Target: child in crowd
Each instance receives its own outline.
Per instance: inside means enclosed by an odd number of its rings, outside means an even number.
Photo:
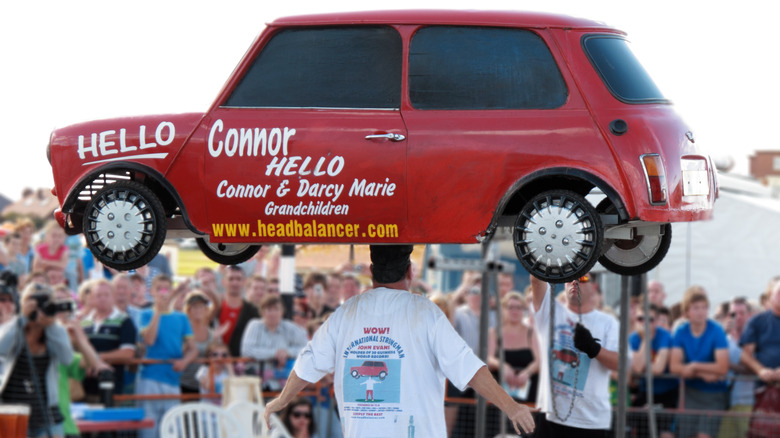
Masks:
[[[32,270],[40,270],[45,272],[49,268],[55,268],[64,272],[68,264],[69,258],[68,248],[65,244],[66,235],[63,229],[55,222],[51,222],[46,227],[43,242],[35,247]]]
[[[209,344],[206,350],[206,357],[211,361],[202,365],[196,373],[196,378],[199,382],[201,394],[209,394],[213,392],[219,394],[223,393],[222,386],[224,379],[234,375],[233,371],[232,364],[226,361],[231,357],[227,346],[219,338],[215,338]],[[215,404],[222,405],[221,397],[209,399]],[[211,379],[212,374],[214,379],[213,391],[212,392]],[[213,370],[213,375],[210,371],[211,367]]]

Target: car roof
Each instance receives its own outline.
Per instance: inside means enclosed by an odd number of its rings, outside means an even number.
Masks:
[[[333,13],[295,16],[279,18],[270,23],[271,26],[304,26],[358,24],[402,24],[415,25],[419,24],[505,26],[539,28],[572,28],[615,32],[617,29],[611,27],[602,22],[563,15],[537,12],[505,11],[449,10],[391,10],[389,11],[372,11]]]

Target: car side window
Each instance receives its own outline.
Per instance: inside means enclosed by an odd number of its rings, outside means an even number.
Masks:
[[[385,26],[351,26],[346,27],[296,28],[285,29],[274,35],[262,50],[225,103],[229,107],[360,108],[395,109],[400,108],[401,93],[402,39],[395,29]]]
[[[412,104],[416,109],[446,109],[469,110],[498,109],[550,109],[562,106],[567,100],[568,90],[558,67],[548,47],[538,35],[528,30],[507,28],[441,26],[424,27],[415,33],[410,45],[409,66],[409,91]]]

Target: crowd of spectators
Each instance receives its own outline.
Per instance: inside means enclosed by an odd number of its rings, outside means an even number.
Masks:
[[[201,267],[190,277],[176,277],[162,254],[147,266],[129,273],[117,272],[97,264],[78,236],[67,236],[55,223],[38,232],[30,221],[20,220],[0,243],[0,268],[6,278],[17,277],[18,285],[0,288],[0,402],[31,403],[30,430],[40,432],[47,417],[54,436],[79,436],[68,407],[71,401],[100,402],[101,372],[110,371],[115,394],[167,395],[221,393],[222,380],[237,373],[260,375],[265,391],[280,391],[296,358],[318,327],[341,303],[369,287],[366,275],[347,264],[325,272],[306,272],[289,310],[279,292],[278,254],[264,249],[254,258],[238,266]],[[780,280],[774,277],[762,296],[739,297],[713,307],[704,288],[694,286],[685,291],[679,303],[669,304],[663,285],[655,280],[647,283],[647,308],[641,296],[632,299],[630,309],[631,406],[645,407],[651,382],[654,402],[668,409],[676,409],[684,387],[685,409],[728,410],[739,413],[751,413],[756,382],[780,382]],[[534,329],[532,305],[527,291],[516,291],[511,274],[498,274],[498,299],[490,305],[487,366],[517,400],[534,404],[537,392],[540,350]],[[481,275],[465,271],[461,285],[455,291],[435,291],[418,278],[412,292],[425,293],[442,309],[475,353],[479,353]],[[287,427],[305,431],[308,436],[339,437],[340,430],[327,387],[319,397],[299,399],[282,414]],[[710,418],[663,413],[657,417],[660,436],[707,437],[746,436],[749,418],[721,423]],[[31,389],[22,383],[30,368],[21,358],[29,350],[47,397],[37,408]],[[72,309],[60,309],[56,315],[37,315],[35,295],[48,295],[52,301],[75,303]],[[145,399],[139,402],[149,416],[159,421],[165,411],[180,401]],[[458,436],[456,423],[466,414],[453,402],[445,410],[449,435]],[[628,422],[638,436],[646,435],[646,419],[637,417]],[[460,399],[474,396],[450,386],[447,396]],[[593,297],[595,307],[609,313],[599,293]],[[647,367],[655,377],[648,383],[644,377]],[[22,328],[28,342],[17,342]],[[10,292],[19,289],[20,300]]]

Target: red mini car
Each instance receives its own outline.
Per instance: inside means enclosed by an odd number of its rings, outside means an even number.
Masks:
[[[633,55],[623,33],[595,21],[535,13],[456,11],[394,11],[304,16],[275,20],[260,34],[206,113],[154,115],[88,122],[59,129],[52,134],[48,152],[61,209],[56,216],[68,233],[84,233],[91,250],[104,265],[125,270],[143,266],[157,253],[167,235],[197,237],[200,248],[213,260],[225,264],[244,262],[265,243],[476,243],[494,234],[500,227],[512,229],[517,256],[530,273],[549,282],[569,281],[586,273],[597,261],[621,275],[651,270],[665,255],[671,239],[671,222],[708,219],[718,190],[712,162],[695,141],[694,136]]]
[[[384,380],[388,374],[388,370],[384,361],[365,361],[361,366],[351,367],[350,372],[351,376],[357,379],[362,376],[365,377],[379,377],[380,380]]]

